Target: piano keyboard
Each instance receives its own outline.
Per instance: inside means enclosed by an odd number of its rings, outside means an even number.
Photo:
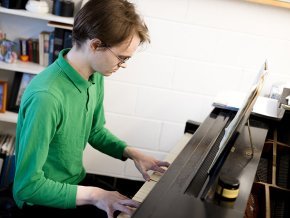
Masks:
[[[159,181],[163,174],[158,172],[153,172],[150,176],[150,181],[146,181],[143,185],[134,196],[132,199],[142,203],[143,201],[151,191],[153,188],[157,183]],[[185,133],[178,143],[170,152],[166,157],[164,160],[170,163],[172,163],[185,146],[188,143],[192,136],[193,135],[189,133]],[[118,218],[129,218],[130,216],[124,213],[120,213],[117,217]]]

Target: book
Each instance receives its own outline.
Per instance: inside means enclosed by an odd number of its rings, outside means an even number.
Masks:
[[[53,60],[56,60],[60,51],[64,48],[64,35],[65,31],[64,29],[56,28],[55,27],[54,34],[54,41],[53,56]]]
[[[21,38],[19,39],[20,47],[20,56],[27,55],[28,55],[27,48],[27,40],[25,38]]]
[[[10,134],[10,136],[11,148],[8,153],[4,156],[0,156],[0,165],[1,163],[1,158],[2,160],[2,168],[0,168],[0,188],[3,188],[8,186],[13,182],[15,173],[15,146],[14,142],[15,140],[15,136],[11,136]]]
[[[12,148],[14,144],[14,139],[15,137],[11,135],[7,134],[5,135],[1,135],[1,139],[0,140],[1,140],[0,145],[1,149],[1,153],[5,155],[9,155],[11,152]]]
[[[0,188],[3,188],[8,186],[13,182],[15,173],[15,154],[13,154],[5,157],[0,178]]]
[[[44,64],[44,55],[43,57],[44,51],[44,35],[42,31],[39,35],[39,39],[38,37],[39,41],[39,64],[43,66]]]
[[[48,66],[49,52],[49,36],[50,32],[44,31],[42,31],[39,35],[39,64],[43,66]]]
[[[44,46],[43,50],[44,48],[43,53],[44,51],[43,55],[43,58],[44,62],[43,66],[48,66],[49,60],[49,50],[50,36],[50,32],[44,32],[44,42],[43,46]]]
[[[63,49],[64,48],[71,48],[72,46],[72,31],[68,30],[65,30],[64,37]]]
[[[240,105],[238,106],[238,110],[234,117],[224,130],[223,136],[220,142],[218,150],[207,172],[210,173],[213,167],[216,163],[220,156],[223,152],[226,146],[235,136],[241,132],[241,128],[243,128],[246,120],[248,120],[255,104],[260,94],[265,81],[265,77],[268,73],[268,66],[266,59],[260,68],[253,82],[251,87],[249,89],[239,101]],[[218,102],[217,106],[218,105],[225,105],[231,107],[228,102],[226,104]],[[231,99],[235,99],[239,96],[234,95]],[[218,99],[223,100],[223,97]]]
[[[28,39],[27,40],[27,47],[28,53],[27,51],[28,55],[28,60],[31,62],[33,62],[33,50],[32,39],[30,38]]]
[[[49,65],[53,63],[54,59],[53,51],[54,47],[54,32],[52,31],[49,36],[49,58],[48,63]]]
[[[0,176],[1,174],[4,160],[4,158],[0,156]]]
[[[1,135],[0,142],[0,152],[1,150],[0,154],[1,153],[5,155],[6,154],[7,146],[7,142],[9,139],[9,135],[7,134],[3,134],[5,135]]]
[[[39,63],[39,43],[38,39],[33,39],[32,42],[33,58],[32,62],[37,63]]]
[[[19,39],[20,47],[20,60],[25,61],[29,61],[28,51],[28,47],[27,40],[28,39],[22,38]]]

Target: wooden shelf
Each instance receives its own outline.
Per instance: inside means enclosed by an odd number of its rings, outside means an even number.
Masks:
[[[14,15],[26,17],[38,19],[44,20],[57,22],[67,24],[73,25],[73,17],[63,17],[47,13],[48,14],[35,13],[31,12],[21,9],[9,9],[2,7],[0,7],[0,13],[2,13]]]
[[[4,113],[0,113],[0,121],[13,123],[17,123],[18,114],[14,112],[7,111]]]
[[[53,21],[49,21],[47,24],[47,25],[55,28],[59,28],[64,29],[71,30],[73,29],[73,25],[69,24],[65,24]]]
[[[25,73],[37,74],[44,69],[44,67],[38,64],[30,62],[23,62],[19,60],[16,61],[18,62],[10,64],[3,62],[0,61],[0,69],[12,71],[24,72]]]
[[[289,8],[290,10],[290,2],[285,1],[273,0],[247,0],[245,1],[252,2],[262,4],[274,6],[279,7],[285,8]]]

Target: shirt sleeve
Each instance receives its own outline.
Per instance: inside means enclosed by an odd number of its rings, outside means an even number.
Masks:
[[[96,149],[103,153],[104,153],[112,157],[122,160],[126,160],[127,159],[123,157],[124,150],[127,146],[125,142],[121,140],[110,132],[109,130],[104,127],[97,130],[93,131],[92,132],[89,139],[89,143]]]
[[[16,168],[13,192],[14,196],[22,203],[17,202],[19,207],[22,207],[23,203],[34,204],[59,208],[74,208],[76,205],[76,198],[77,186],[59,182],[46,178],[43,169],[44,164],[48,156],[49,146],[57,128],[59,113],[59,106],[55,98],[51,94],[42,91],[33,94],[23,103],[18,116],[19,116],[17,126],[16,145]]]
[[[90,145],[101,152],[106,154],[112,157],[122,160],[126,160],[128,158],[124,158],[123,155],[124,150],[127,146],[125,142],[121,140],[116,136],[111,133],[105,126],[105,118],[103,104],[103,95],[104,93],[102,91],[98,105],[95,109],[93,119],[92,126],[88,141]]]

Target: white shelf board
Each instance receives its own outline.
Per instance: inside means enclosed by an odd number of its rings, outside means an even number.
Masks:
[[[48,13],[44,14],[40,13],[35,13],[31,12],[21,9],[9,9],[2,7],[0,7],[0,13],[2,13],[14,15],[26,17],[32,18],[45,20],[49,21],[53,21],[66,24],[73,24],[73,17],[63,17],[55,15]]]
[[[23,62],[19,60],[16,61],[18,62],[10,64],[0,61],[0,69],[12,71],[24,72],[25,73],[37,74],[41,72],[45,67],[42,66],[38,64],[30,62]]]
[[[0,113],[0,121],[13,123],[17,123],[18,113],[7,111],[4,113]]]

